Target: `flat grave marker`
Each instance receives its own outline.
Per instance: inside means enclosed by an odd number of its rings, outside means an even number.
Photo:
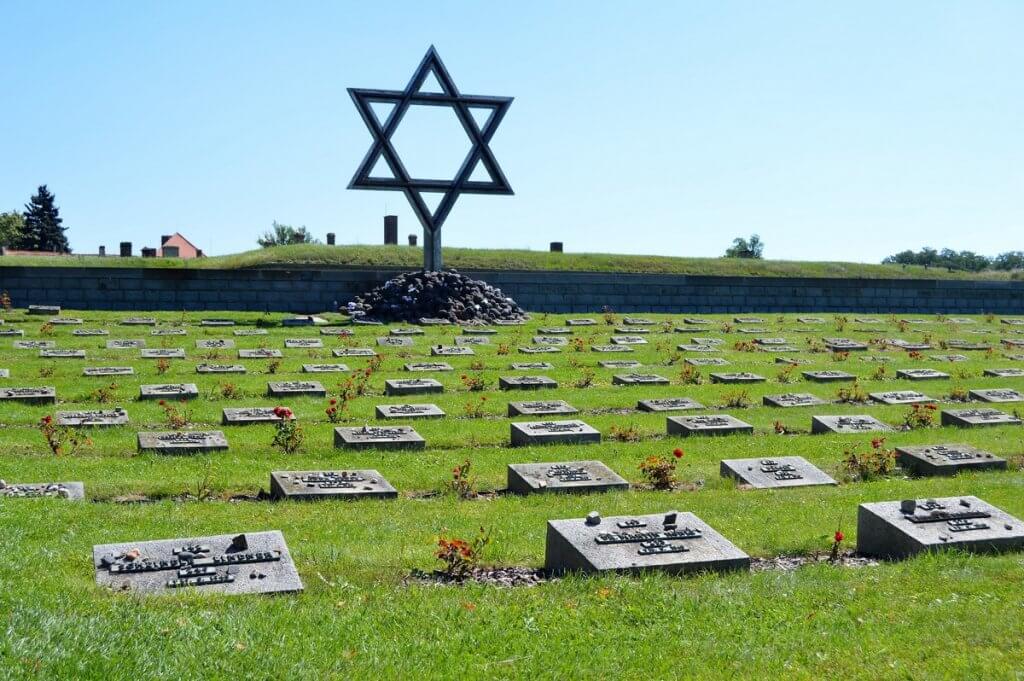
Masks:
[[[183,454],[193,454],[228,450],[228,442],[222,431],[172,431],[168,432],[141,432],[137,433],[138,448],[139,452],[149,452],[174,455]]]
[[[468,356],[475,355],[474,349],[466,346],[454,346],[436,345],[431,347],[430,351],[432,356]]]
[[[816,406],[827,404],[827,402],[812,394],[806,393],[786,393],[778,395],[769,395],[763,396],[762,401],[763,405],[772,407],[787,408],[797,407]]]
[[[415,379],[389,379],[385,380],[385,395],[407,395],[440,393],[444,391],[444,385],[435,379],[423,378]]]
[[[56,411],[56,422],[58,426],[75,427],[106,427],[124,425],[129,422],[128,414],[122,407],[108,410]]]
[[[128,349],[141,349],[146,347],[145,341],[140,339],[113,339],[107,341],[105,345],[107,349],[115,350]]]
[[[564,401],[560,400],[553,400],[549,401],[538,401],[510,402],[507,407],[507,413],[509,417],[522,416],[538,416],[561,415],[569,415],[578,413],[578,409]]]
[[[1008,467],[1006,460],[990,453],[965,444],[947,444],[927,446],[896,446],[897,463],[902,467],[922,476],[952,475],[962,470],[988,470],[993,469],[1004,470]]]
[[[148,384],[140,385],[140,399],[144,400],[153,399],[170,399],[174,400],[191,399],[198,397],[199,393],[196,384],[190,383],[182,384]]]
[[[28,404],[54,404],[57,402],[56,391],[55,387],[46,386],[42,387],[20,387],[0,388],[0,404],[4,401],[13,402],[20,402]]]
[[[414,327],[397,327],[389,330],[389,334],[392,336],[409,336],[422,335],[425,333],[422,328]]]
[[[278,359],[283,358],[283,353],[277,349],[271,349],[261,348],[259,349],[238,349],[237,354],[239,359]],[[334,354],[338,354],[336,350]]]
[[[698,367],[711,366],[726,366],[731,365],[729,361],[720,357],[692,357],[684,359],[684,363],[689,365]]]
[[[44,349],[39,352],[39,358],[52,359],[86,359],[86,354],[85,350],[71,349]]]
[[[640,400],[637,403],[637,409],[646,412],[667,412],[703,409],[703,405],[690,398],[680,397],[675,398],[663,398]]]
[[[301,396],[326,397],[326,390],[321,383],[313,381],[276,381],[267,383],[267,395],[273,397],[288,397]]]
[[[913,380],[937,380],[948,379],[951,375],[932,369],[923,368],[919,369],[907,369],[897,370],[896,375],[898,379]]]
[[[247,407],[243,408],[222,408],[222,425],[247,425],[261,423],[269,423],[281,421],[284,418],[274,413],[275,408],[269,407]]]
[[[586,492],[601,492],[613,490],[627,490],[630,484],[600,461],[589,460],[552,463],[539,463],[509,464],[507,470],[507,489],[514,494]]]
[[[591,352],[604,353],[631,353],[635,351],[631,346],[625,345],[591,345]]]
[[[120,320],[119,324],[126,326],[156,326],[157,320],[152,317],[129,317]]]
[[[940,417],[942,425],[952,425],[960,427],[974,427],[1008,425],[1021,425],[1021,419],[1001,411],[989,408],[978,408],[976,409],[948,409],[942,411]]]
[[[75,329],[72,333],[73,336],[80,337],[101,337],[109,335],[109,331],[102,329]]]
[[[134,375],[134,367],[123,367],[109,366],[107,367],[88,367],[83,369],[83,376],[93,377],[112,376],[123,376]]]
[[[1024,377],[1024,369],[1014,368],[1004,368],[1000,369],[984,369],[984,376],[1003,378],[1019,378]]]
[[[856,375],[846,372],[831,370],[818,370],[814,371],[806,371],[802,372],[803,377],[807,380],[814,382],[835,382],[856,381],[858,377]]]
[[[224,349],[235,349],[235,341],[231,339],[196,339],[195,344],[197,349],[211,350]]]
[[[415,363],[409,363],[404,365],[404,370],[410,372],[440,372],[453,371],[453,368],[450,364],[442,362],[419,362]]]
[[[185,350],[180,348],[155,348],[151,349],[140,349],[140,358],[145,359],[182,359],[186,358]]]
[[[670,383],[669,379],[659,375],[654,374],[650,374],[629,373],[629,374],[615,374],[612,381],[613,385],[633,386],[642,385],[667,385]]]
[[[812,416],[811,427],[811,432],[815,434],[828,433],[846,434],[872,432],[892,432],[893,428],[872,416],[866,415],[827,415],[823,416]]]
[[[232,332],[234,336],[239,337],[264,336],[269,334],[268,330],[264,329],[239,329]]]
[[[709,435],[753,434],[754,429],[752,425],[730,415],[724,414],[715,415],[681,416],[667,417],[666,426],[667,434],[680,436]]]
[[[393,499],[398,497],[397,491],[378,471],[371,469],[357,470],[309,471],[276,471],[271,473],[270,486],[271,498],[281,500],[297,500],[360,499],[364,498],[383,499]]]
[[[411,337],[401,336],[386,336],[376,338],[376,342],[378,346],[393,347],[414,347],[414,342]]]
[[[517,363],[510,363],[510,369],[515,370],[527,371],[534,370],[551,370],[555,367],[551,363],[545,362],[521,362]]]
[[[641,362],[634,360],[602,360],[598,362],[599,367],[607,369],[625,369],[638,368],[642,366]]]
[[[873,401],[883,404],[890,405],[904,405],[926,403],[934,403],[936,400],[928,396],[916,391],[893,391],[870,393],[869,396]]]
[[[164,328],[162,329],[155,329],[150,332],[150,335],[155,336],[187,336],[187,330],[180,328]]]
[[[731,373],[709,373],[712,383],[733,384],[744,384],[765,382],[766,378],[762,376],[748,372],[735,372]]]
[[[549,377],[536,375],[518,376],[499,377],[499,389],[504,390],[528,390],[553,389],[558,387],[558,383]]]
[[[844,338],[825,338],[822,343],[830,350],[837,352],[865,351],[869,348],[866,343]]]
[[[302,371],[305,373],[343,373],[351,371],[346,364],[337,363],[321,364],[302,364]]]
[[[560,346],[564,346],[568,345],[569,341],[566,337],[554,335],[552,336],[532,336],[532,344],[539,345]]]
[[[986,402],[999,403],[1020,402],[1024,401],[1024,395],[1015,390],[1009,389],[975,389],[969,391],[969,396],[974,399]]]
[[[535,346],[522,346],[518,348],[518,352],[524,354],[553,354],[562,352],[562,348],[560,346],[552,345],[539,345]]]
[[[559,421],[516,422],[510,423],[511,439],[512,447],[524,446],[558,444],[599,444],[601,440],[601,433],[581,420],[563,420]]]
[[[51,349],[56,348],[56,341],[36,340],[27,340],[25,341],[14,341],[12,345],[13,349],[36,350]]]
[[[61,311],[61,307],[58,305],[29,305],[26,312],[30,315],[58,315]]]
[[[333,355],[336,357],[373,357],[378,355],[372,348],[337,348],[333,350]]]
[[[196,366],[196,372],[200,374],[244,374],[248,372],[244,365],[232,364],[220,364],[202,363]]]
[[[405,426],[374,427],[365,425],[361,427],[338,427],[334,429],[334,446],[338,448],[400,450],[421,450],[425,448],[425,440],[411,427]]]
[[[731,478],[757,489],[826,485],[837,485],[836,481],[801,456],[785,456],[783,457],[740,459],[725,459],[720,462],[720,476]]]
[[[441,418],[445,416],[445,412],[436,405],[432,404],[396,404],[394,405],[377,405],[375,408],[376,417],[379,419],[389,420],[398,419],[420,419]]]

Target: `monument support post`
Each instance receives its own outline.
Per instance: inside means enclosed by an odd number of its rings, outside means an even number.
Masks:
[[[443,263],[441,241],[441,229],[436,229],[432,230],[424,226],[424,271],[441,271],[443,268]]]

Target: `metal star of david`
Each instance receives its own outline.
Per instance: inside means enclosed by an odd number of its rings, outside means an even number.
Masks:
[[[348,189],[402,190],[424,228],[425,270],[441,270],[440,230],[460,194],[514,194],[488,145],[513,100],[509,97],[466,95],[460,93],[434,47],[431,46],[404,91],[352,88],[348,91],[373,138],[373,143],[349,184]],[[391,138],[411,105],[451,107],[473,145],[455,177],[450,180],[412,178],[391,144]],[[379,103],[396,105],[382,124],[371,106]],[[371,177],[371,173],[381,157],[389,167],[392,177]],[[434,75],[443,92],[437,93],[419,91],[430,74]],[[444,194],[436,209],[431,211],[422,197],[423,192]],[[470,180],[480,164],[491,180]],[[488,116],[481,126],[473,116],[473,109],[487,112]]]

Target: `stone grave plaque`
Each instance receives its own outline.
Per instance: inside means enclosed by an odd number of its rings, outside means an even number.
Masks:
[[[371,348],[338,348],[333,350],[334,357],[372,357],[378,354]]]
[[[597,324],[597,320],[590,318],[577,318],[573,319],[567,319],[565,322],[567,326],[592,326]]]
[[[310,315],[300,316],[283,319],[281,323],[285,327],[294,327],[317,326],[325,325],[329,322],[321,317]]]
[[[724,344],[724,340],[722,339],[706,337],[691,337],[690,341],[694,344],[700,345],[711,346],[720,346]]]
[[[462,329],[462,335],[493,335],[497,333],[497,331],[493,329],[484,327],[466,327]]]
[[[532,370],[553,370],[553,365],[547,362],[524,362],[522,363],[512,363],[509,367],[513,370],[523,370],[527,371]]]
[[[180,328],[164,328],[162,329],[151,330],[150,335],[155,336],[187,336],[187,330]]]
[[[323,348],[323,342],[320,338],[306,339],[293,339],[285,339],[284,344],[285,348],[292,349],[310,349]]]
[[[747,372],[736,372],[732,373],[709,373],[712,383],[733,384],[740,384],[765,382],[766,378],[759,375]]]
[[[613,345],[644,345],[649,344],[647,340],[641,336],[612,336],[610,340]]]
[[[20,329],[15,329],[0,329],[0,337],[20,337],[24,336],[24,331]]]
[[[946,341],[946,347],[950,349],[964,351],[987,351],[994,348],[991,344],[966,341],[964,340],[952,340]]]
[[[872,432],[892,432],[893,428],[871,416],[865,415],[839,415],[827,416],[812,416],[811,432],[815,434],[828,433],[850,434]]]
[[[39,351],[39,357],[49,359],[86,359],[86,352],[83,350],[75,350],[69,349],[65,350],[55,349],[45,349]]]
[[[698,352],[703,353],[720,352],[721,348],[713,345],[693,344],[677,344],[677,350],[684,352]]]
[[[682,411],[700,409],[704,409],[703,405],[689,398],[681,397],[676,398],[661,398],[655,399],[639,400],[637,404],[637,409],[646,412],[663,412]]]
[[[921,393],[916,391],[890,391],[884,392],[869,393],[869,396],[873,401],[888,405],[905,405],[923,403],[934,403],[936,400]]]
[[[628,386],[643,385],[668,385],[670,380],[660,375],[652,374],[628,373],[630,374],[617,374],[613,376],[613,385],[624,385]]]
[[[440,372],[451,371],[454,369],[450,364],[442,362],[419,362],[415,363],[409,363],[404,365],[405,371],[412,372]]]
[[[977,400],[993,403],[997,403],[1020,402],[1024,401],[1024,395],[1015,390],[1009,389],[976,389],[969,392],[970,397]]]
[[[504,320],[500,319],[498,320],[494,320],[493,324],[499,326],[521,326],[525,324],[525,320],[521,319]]]
[[[454,341],[457,346],[488,345],[490,344],[490,340],[485,336],[474,336],[460,336],[455,338]]]
[[[391,420],[396,419],[418,419],[441,418],[445,416],[445,412],[437,406],[433,404],[397,404],[395,405],[377,405],[375,408],[376,417],[379,419]]]
[[[200,325],[206,327],[226,327],[235,326],[235,322],[231,320],[225,319],[205,319],[200,321]]]
[[[580,420],[565,420],[561,421],[517,422],[510,423],[511,435],[511,443],[512,447],[523,446],[557,444],[599,444],[601,440],[600,432]]]
[[[954,549],[980,553],[1018,549],[1024,546],[1024,524],[1016,518],[974,496],[931,499],[914,499],[860,504],[858,508],[857,552],[864,555],[885,558],[904,558],[926,551]]]
[[[897,378],[908,380],[927,380],[946,379],[950,378],[949,374],[932,369],[921,368],[923,369],[909,369],[897,370],[896,374]]]
[[[984,375],[986,376],[1004,378],[1017,378],[1024,377],[1024,369],[1012,368],[1005,368],[1003,369],[984,369]]]
[[[868,344],[851,339],[841,338],[825,338],[823,341],[824,345],[830,350],[837,352],[864,351],[868,350]]]
[[[232,332],[234,336],[238,337],[242,337],[259,336],[268,335],[268,330],[264,329],[239,329]],[[324,330],[322,328],[321,332]]]
[[[414,347],[413,339],[407,336],[382,336],[377,339],[377,344],[384,347]]]
[[[566,402],[561,400],[554,400],[550,401],[509,402],[507,412],[509,417],[522,416],[570,415],[578,413],[577,409]]]
[[[533,493],[600,492],[614,490],[625,490],[629,488],[629,483],[601,462],[592,460],[551,463],[509,464],[507,470],[507,487],[510,492],[523,495]]]
[[[855,323],[864,324],[883,324],[882,320],[878,318],[868,317],[857,317],[853,319]]]
[[[140,339],[115,339],[106,341],[106,348],[111,350],[130,349],[141,349],[146,347],[145,341]]]
[[[532,343],[536,345],[564,346],[568,345],[569,339],[563,336],[549,335],[532,336]]]
[[[684,362],[692,366],[702,367],[705,366],[726,366],[730,364],[730,362],[720,357],[700,357],[696,358],[686,358]]]
[[[710,325],[712,322],[706,319],[689,317],[684,317],[683,322],[688,325],[697,326]]]
[[[787,339],[780,337],[760,337],[753,340],[755,344],[763,346],[783,346],[788,344]]]
[[[14,341],[12,347],[15,349],[33,349],[37,350],[48,349],[52,349],[56,348],[56,341],[45,341],[41,340],[37,341],[31,340],[27,341]]]
[[[259,349],[239,349],[237,353],[239,359],[278,359],[283,357],[282,350],[261,348]],[[334,354],[338,354],[336,350]]]
[[[1002,318],[1000,322],[1007,325],[1018,326],[1024,326],[1024,319],[1016,318]]]
[[[142,594],[170,594],[196,591],[228,595],[303,591],[303,586],[282,535],[279,531],[269,531],[190,538],[97,545],[92,548],[97,584],[112,591]]]
[[[131,326],[155,326],[157,322],[155,318],[150,317],[130,317],[122,319],[119,323],[122,325]]]
[[[280,382],[268,382],[267,387],[267,396],[276,397],[308,396],[317,397],[326,397],[326,390],[319,382],[309,381],[284,381]]]
[[[245,366],[236,364],[217,364],[203,363],[196,366],[196,372],[202,374],[243,374],[247,371]]]
[[[1021,425],[1021,419],[998,410],[989,408],[979,408],[977,409],[957,409],[943,410],[940,417],[942,425],[952,425],[960,427],[973,427],[1007,425]]]
[[[186,357],[185,350],[180,348],[156,348],[152,349],[140,349],[140,358],[145,359],[183,359]]]
[[[281,500],[288,499],[297,500],[354,499],[368,498],[383,499],[393,499],[398,497],[397,491],[378,471],[371,469],[363,470],[309,471],[279,471],[271,473],[270,488],[271,498]]]
[[[61,311],[61,307],[58,305],[29,305],[26,312],[30,315],[58,315]]]
[[[933,321],[919,318],[911,318],[909,319],[901,319],[900,321],[907,324],[912,325],[927,325],[932,323]]]
[[[452,346],[436,345],[431,347],[431,355],[436,356],[467,356],[476,354],[472,348],[465,346]]]
[[[755,317],[734,317],[733,322],[737,324],[762,324],[766,322],[763,318]]]
[[[853,381],[857,380],[857,376],[846,372],[830,370],[819,370],[815,371],[806,371],[802,372],[803,377],[807,380],[815,382],[836,382]]]
[[[322,373],[345,372],[351,371],[347,365],[339,363],[334,363],[332,364],[302,364],[302,371],[305,373]]]
[[[231,339],[198,339],[195,343],[197,349],[211,350],[224,349],[235,349],[235,341]]]
[[[71,500],[84,500],[84,486],[82,482],[25,483],[13,484],[0,480],[0,499],[25,498],[61,498]]]
[[[836,481],[801,456],[785,456],[772,458],[728,459],[720,461],[720,476],[735,479],[742,483],[758,489],[824,485],[837,485]]]
[[[85,321],[80,318],[60,317],[54,317],[48,320],[49,324],[58,326],[63,325],[82,325]]]
[[[919,351],[932,350],[932,345],[925,343],[917,343],[911,342],[901,339],[886,339],[885,344],[910,352],[911,351]]]
[[[953,362],[959,362],[966,361],[969,359],[966,355],[960,354],[946,354],[942,355],[930,355],[929,358],[936,361]]]
[[[334,429],[334,444],[336,448],[380,449],[393,450],[403,450],[407,449],[420,450],[425,449],[425,441],[411,426],[399,426],[377,427],[365,425],[361,427],[338,427]]]
[[[196,384],[187,383],[185,384],[153,384],[140,386],[140,399],[144,400],[149,399],[168,399],[175,400],[196,398],[199,394]]]
[[[120,367],[110,366],[108,367],[88,367],[83,370],[83,376],[97,377],[106,376],[117,376],[134,375],[134,371],[133,367]]]
[[[47,386],[45,387],[22,387],[0,388],[0,404],[4,401],[13,402],[21,402],[29,404],[55,404],[57,400],[56,395],[56,388]]]
[[[636,326],[652,326],[657,323],[653,320],[645,318],[629,317],[623,317],[623,323],[627,325]]]
[[[444,388],[443,384],[436,380],[427,378],[423,379],[389,379],[385,380],[385,395],[403,395],[422,394],[439,393],[443,392]]]
[[[824,318],[816,317],[798,317],[797,321],[803,324],[822,324],[826,321]]]
[[[760,327],[741,327],[736,329],[736,333],[747,334],[762,334],[767,333],[767,329]]]
[[[982,470],[995,469],[1006,470],[1007,461],[990,453],[964,444],[947,444],[945,445],[919,446],[901,446],[896,448],[897,462],[900,466],[922,476],[952,475],[961,470]]]
[[[355,325],[366,326],[383,326],[383,322],[363,317],[351,317],[351,323]]]
[[[389,334],[392,336],[406,336],[423,335],[424,331],[420,328],[416,327],[397,327],[389,330]]]
[[[974,324],[975,322],[973,319],[960,317],[951,317],[947,319],[948,323],[960,325],[967,324]]]
[[[545,568],[555,573],[612,571],[625,573],[655,570],[678,574],[712,571],[719,572],[749,569],[750,557],[693,514],[672,511],[667,513],[636,516],[615,516],[602,518],[595,511],[584,518],[548,521],[545,556]]]
[[[778,395],[769,395],[763,396],[762,401],[765,406],[785,408],[809,406],[817,406],[826,404],[827,402],[812,394],[806,393],[787,393]]]
[[[549,389],[558,388],[558,383],[554,380],[545,376],[513,376],[509,377],[499,377],[499,389],[504,390],[528,390]]]
[[[137,433],[138,443],[138,451],[143,452],[152,452],[160,454],[192,454],[228,450],[228,443],[222,431],[175,431],[171,432],[141,432]]]
[[[246,425],[260,423],[276,422],[284,420],[273,412],[275,408],[267,407],[250,407],[246,408],[222,408],[222,425]]]
[[[573,335],[574,331],[570,328],[558,327],[543,327],[538,329],[539,333],[546,336],[561,335]]]
[[[642,365],[639,361],[631,360],[603,360],[598,362],[598,364],[601,368],[612,369],[632,369],[641,367]]]
[[[524,354],[546,354],[559,353],[562,351],[560,346],[544,345],[540,345],[536,346],[523,346],[518,348],[518,352]]]
[[[1024,340],[1020,339],[1002,339],[1002,343],[1008,347],[1012,347],[1017,348],[1024,347]]]
[[[641,335],[650,333],[650,329],[642,327],[630,326],[619,326],[615,328],[616,334],[631,335],[641,334]]]
[[[127,412],[122,407],[110,410],[56,411],[56,421],[58,426],[79,427],[100,427],[126,425],[129,421]]]
[[[427,326],[446,326],[451,324],[451,321],[447,319],[442,318],[421,317],[417,321],[420,325]]]
[[[625,345],[591,345],[591,352],[606,353],[631,353],[635,351],[631,346]]]
[[[667,417],[667,434],[683,436],[704,435],[753,434],[753,426],[727,414],[717,414],[717,415],[683,416]]]
[[[75,329],[72,333],[73,336],[82,337],[100,337],[109,335],[109,331],[102,329]]]

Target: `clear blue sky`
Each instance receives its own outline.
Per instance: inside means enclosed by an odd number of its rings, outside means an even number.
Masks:
[[[307,226],[318,236],[333,230],[341,243],[380,243],[385,209],[398,213],[401,238],[420,229],[401,195],[344,189],[371,140],[346,93],[346,87],[402,88],[430,44],[434,43],[463,93],[516,97],[492,144],[517,196],[462,196],[444,229],[445,245],[546,249],[550,240],[564,240],[567,250],[717,256],[736,235],[761,234],[772,258],[876,261],[894,251],[928,245],[994,253],[1024,246],[1024,1],[811,2],[301,2],[0,2],[0,210],[20,208],[40,183],[55,191],[75,251],[88,252],[125,240],[153,246],[161,234],[179,230],[212,255],[248,249],[272,220]],[[454,122],[427,112],[408,117],[395,142],[413,170],[455,169],[468,142],[456,140]]]

